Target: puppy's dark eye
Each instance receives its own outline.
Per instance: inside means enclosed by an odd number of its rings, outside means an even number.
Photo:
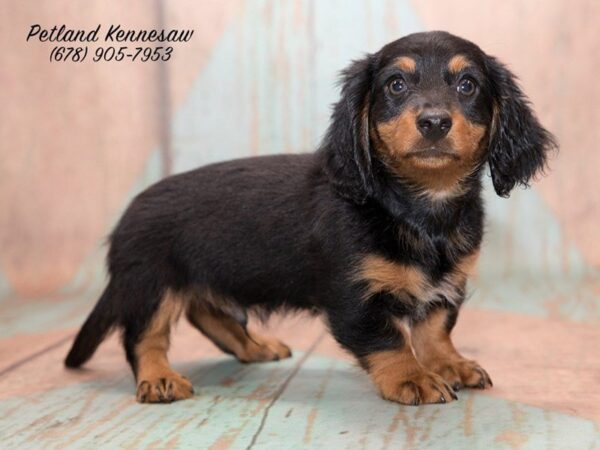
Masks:
[[[402,93],[406,90],[406,85],[405,80],[399,77],[398,77],[389,82],[388,87],[390,93],[394,95],[398,95]]]
[[[457,91],[461,94],[466,96],[470,96],[473,95],[476,89],[476,85],[474,81],[470,78],[467,77],[462,79],[459,83],[457,87]]]

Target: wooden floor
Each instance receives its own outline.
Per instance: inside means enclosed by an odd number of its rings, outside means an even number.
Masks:
[[[247,448],[391,448],[438,448],[591,449],[600,447],[600,374],[598,309],[588,297],[585,301],[594,312],[582,319],[571,319],[563,313],[540,315],[519,311],[521,303],[515,301],[513,311],[493,308],[497,294],[480,280],[469,306],[462,313],[454,336],[458,346],[466,355],[478,359],[494,379],[494,389],[485,392],[461,391],[457,403],[406,408],[380,399],[364,373],[335,344],[319,320],[303,317],[275,318],[267,331],[279,337],[294,348],[294,358],[274,363],[242,365],[219,351],[183,321],[177,327],[170,356],[176,368],[191,379],[197,392],[193,399],[168,405],[139,405],[134,398],[134,383],[116,336],[110,337],[83,371],[64,370],[62,361],[78,325],[95,299],[96,289],[33,302],[10,298],[0,301],[0,449],[51,448],[199,448],[230,449]],[[552,280],[530,282],[531,286],[552,288]],[[573,315],[580,309],[581,296],[574,295]],[[598,289],[597,281],[585,281],[588,290]]]

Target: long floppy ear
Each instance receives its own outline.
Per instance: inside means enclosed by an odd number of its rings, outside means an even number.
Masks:
[[[334,106],[330,125],[321,147],[327,158],[326,169],[337,192],[343,196],[349,198],[358,203],[364,203],[373,190],[373,182],[369,136],[369,119],[370,95],[373,67],[373,57],[369,55],[363,59],[352,63],[349,67],[342,72],[341,81],[341,99]]]
[[[508,197],[510,192],[517,184],[527,187],[531,178],[539,172],[543,172],[549,151],[557,148],[554,138],[550,133],[541,126],[532,109],[528,100],[518,85],[514,76],[506,67],[493,57],[488,57],[486,63],[491,85],[491,92],[494,99],[494,114],[488,158],[493,184],[496,192],[499,196]]]

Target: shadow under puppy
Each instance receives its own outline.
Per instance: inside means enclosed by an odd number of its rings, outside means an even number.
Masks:
[[[137,380],[137,399],[141,402],[169,402],[193,396],[192,384],[170,367],[167,357],[171,324],[183,313],[194,326],[224,351],[244,362],[270,361],[290,356],[290,349],[279,341],[255,334],[247,328],[247,313],[306,309],[321,313],[335,339],[358,359],[384,398],[405,404],[449,402],[461,387],[487,388],[492,385],[489,375],[477,363],[460,356],[449,337],[464,299],[466,280],[476,262],[484,228],[480,178],[487,161],[496,193],[506,197],[516,184],[526,185],[545,164],[547,152],[556,146],[550,134],[542,128],[510,72],[494,58],[486,55],[474,44],[444,32],[410,34],[355,62],[343,72],[341,98],[334,108],[331,125],[319,149],[313,154],[256,157],[215,164],[164,179],[136,197],[111,235],[108,258],[109,284],[76,338],[65,364],[75,368],[87,361],[110,330],[121,328],[125,352]]]

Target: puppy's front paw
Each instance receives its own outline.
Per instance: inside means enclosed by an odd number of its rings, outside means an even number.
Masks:
[[[482,389],[486,389],[493,386],[492,380],[488,374],[476,361],[468,360],[464,358],[459,359],[443,360],[438,362],[429,368],[442,377],[446,382],[452,386],[455,391],[463,387]]]
[[[417,373],[403,378],[390,379],[382,380],[378,383],[378,387],[383,398],[403,404],[408,405],[415,405],[437,403],[445,403],[457,400],[457,396],[451,387],[445,382],[443,378],[432,372],[418,371]]]
[[[161,376],[148,379],[140,380],[137,387],[136,400],[141,403],[170,403],[174,401],[186,399],[192,397],[194,392],[191,382],[186,378],[174,372],[173,374],[166,374],[162,378]]]

